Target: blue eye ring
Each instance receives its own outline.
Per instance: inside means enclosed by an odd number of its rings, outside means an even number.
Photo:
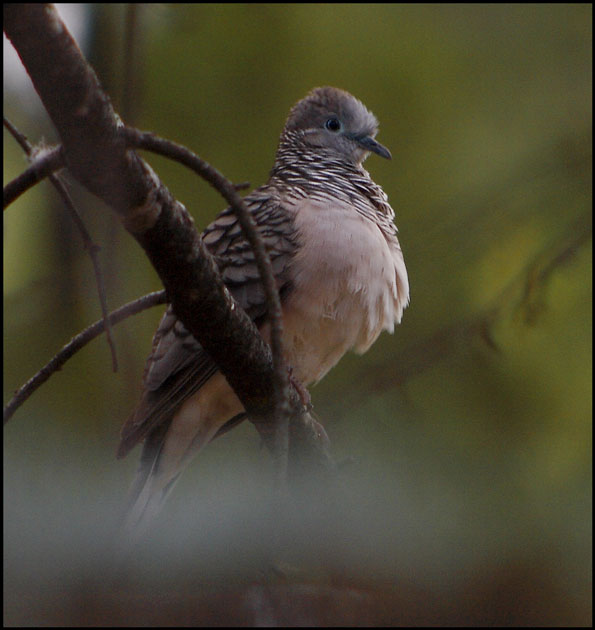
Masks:
[[[334,133],[335,133],[339,132],[342,128],[342,127],[341,123],[337,117],[331,117],[324,123],[324,127],[328,130]]]

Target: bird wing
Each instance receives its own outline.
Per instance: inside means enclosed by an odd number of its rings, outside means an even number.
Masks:
[[[139,403],[122,428],[118,457],[123,457],[139,442],[164,423],[169,424],[177,408],[189,397],[198,391],[218,369],[215,363],[176,317],[170,304],[161,320],[153,339],[152,351],[147,361],[143,378],[143,393]],[[253,251],[244,237],[235,213],[228,207],[203,231],[202,240],[217,262],[224,282],[238,303],[258,325],[267,316],[265,295]],[[263,186],[243,199],[255,222],[269,253],[277,285],[282,300],[291,289],[288,268],[298,245],[291,212],[283,206],[276,191]]]

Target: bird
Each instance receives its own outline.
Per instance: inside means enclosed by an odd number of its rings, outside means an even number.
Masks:
[[[379,122],[360,100],[342,89],[327,86],[315,88],[291,108],[279,140],[275,161],[267,182],[243,198],[255,222],[270,257],[282,308],[284,358],[293,378],[305,388],[320,381],[348,350],[365,353],[384,330],[392,333],[409,301],[409,281],[394,221],[395,214],[383,189],[373,181],[362,164],[371,153],[390,160],[392,153],[375,139]],[[148,529],[187,464],[206,444],[245,418],[245,410],[219,369],[168,306],[158,326],[144,372],[141,400],[123,425],[117,456],[124,457],[136,444],[143,442],[138,472],[130,490],[124,530],[139,535]],[[255,323],[264,339],[270,339],[265,295],[253,253],[231,208],[227,208],[202,232],[203,243],[215,259],[227,289]]]

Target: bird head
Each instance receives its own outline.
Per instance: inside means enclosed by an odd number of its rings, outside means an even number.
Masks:
[[[371,151],[387,159],[391,159],[390,151],[374,139],[378,129],[377,119],[362,103],[348,92],[332,87],[320,87],[313,90],[293,107],[286,122],[285,131],[292,135],[292,132],[298,134],[307,147],[327,150],[337,154],[340,158],[356,164],[361,164]]]

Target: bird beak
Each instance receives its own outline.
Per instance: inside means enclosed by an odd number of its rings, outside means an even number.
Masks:
[[[368,151],[373,152],[386,159],[392,159],[392,155],[388,149],[379,143],[373,138],[370,136],[365,136],[363,137],[354,137],[353,139],[363,148]]]

